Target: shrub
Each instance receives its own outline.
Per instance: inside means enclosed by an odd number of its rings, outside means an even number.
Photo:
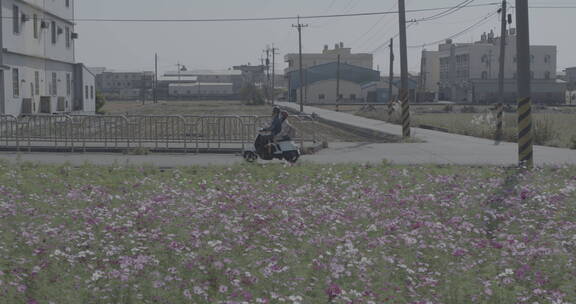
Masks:
[[[102,109],[106,103],[106,99],[102,94],[98,93],[96,95],[96,99],[95,110],[97,114],[105,114],[105,113]]]
[[[248,105],[261,105],[265,104],[264,94],[263,90],[256,87],[255,85],[251,84],[247,84],[242,88],[240,92],[241,98],[244,103]]]
[[[533,138],[534,136],[534,143],[538,145],[544,145],[553,140],[559,138],[558,131],[554,130],[554,126],[551,119],[547,118],[542,120],[536,120],[534,123]]]
[[[444,105],[443,111],[447,113],[453,112],[453,106],[451,105],[446,105],[445,107]]]

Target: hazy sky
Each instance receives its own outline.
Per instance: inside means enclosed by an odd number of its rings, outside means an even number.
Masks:
[[[153,70],[154,53],[158,51],[160,71],[174,70],[178,60],[190,69],[225,69],[238,64],[259,64],[265,46],[273,44],[281,50],[276,62],[280,68],[284,67],[283,54],[298,51],[298,37],[296,29],[292,28],[293,21],[235,22],[213,23],[115,23],[78,21],[76,30],[80,35],[77,45],[77,60],[85,63],[89,66],[102,66],[113,69],[132,70]],[[76,0],[76,18],[176,19],[265,17],[351,13],[396,10],[396,0],[163,0]],[[304,20],[311,26],[303,30],[303,52],[320,52],[326,43],[332,48],[336,42],[342,41],[356,52],[375,52],[375,69],[378,65],[383,72],[388,70],[388,51],[386,47],[376,50],[379,46],[387,43],[398,31],[398,20],[396,15],[387,15],[315,20]],[[576,40],[571,29],[576,28],[576,9],[531,9],[531,44],[558,45],[558,70],[571,66],[576,66]],[[496,10],[496,6],[463,9],[443,19],[418,24],[408,29],[408,45],[418,45],[443,39],[464,29]],[[493,30],[499,33],[499,21],[497,15],[488,20],[485,25],[467,33],[455,41],[466,42],[479,39],[481,32]],[[463,0],[406,0],[408,9],[454,6]],[[531,6],[544,5],[550,6],[576,5],[576,0],[530,0]],[[409,49],[409,66],[411,71],[419,71],[421,47]],[[438,12],[408,13],[408,19],[430,16]],[[475,4],[498,2],[498,0],[475,0]]]

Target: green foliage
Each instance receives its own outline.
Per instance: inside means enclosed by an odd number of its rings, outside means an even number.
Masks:
[[[258,88],[254,85],[252,84],[247,84],[241,89],[240,94],[241,98],[245,104],[250,105],[261,105],[265,104],[265,101],[264,94],[263,90]]]
[[[106,113],[102,110],[106,103],[106,98],[100,93],[96,93],[96,113],[99,114],[104,114]]]

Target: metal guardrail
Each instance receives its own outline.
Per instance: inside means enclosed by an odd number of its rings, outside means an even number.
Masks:
[[[74,151],[85,151],[92,148],[109,149],[123,149],[127,150],[139,148],[185,151],[185,153],[193,151],[198,152],[202,149],[244,149],[253,142],[260,128],[269,124],[271,120],[271,116],[215,116],[169,115],[164,116],[122,115],[91,116],[87,115],[35,115],[16,117],[9,115],[0,115],[0,146],[30,151],[35,148],[62,148]],[[294,115],[289,118],[297,130],[302,127],[310,132],[297,132],[297,142],[317,142],[318,138],[314,124],[318,123],[314,117],[304,115],[300,116]],[[312,127],[305,127],[311,123]]]

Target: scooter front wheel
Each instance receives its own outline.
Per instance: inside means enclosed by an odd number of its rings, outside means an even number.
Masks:
[[[284,159],[290,163],[294,164],[295,163],[297,162],[300,156],[299,152],[295,151],[290,151],[288,152],[284,152]]]

